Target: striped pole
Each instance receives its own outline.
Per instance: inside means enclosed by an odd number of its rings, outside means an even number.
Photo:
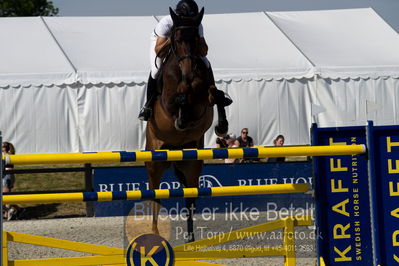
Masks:
[[[172,150],[138,151],[99,152],[81,153],[38,154],[20,155],[9,155],[4,157],[6,164],[21,165],[44,164],[63,164],[98,163],[135,162],[166,161],[199,160],[235,158],[242,158],[246,159],[257,158],[280,157],[299,156],[321,156],[344,155],[356,155],[365,153],[366,149],[365,145],[333,145],[331,146],[302,146],[280,147],[260,147],[242,148],[220,149],[194,149]]]
[[[192,198],[212,196],[239,196],[250,195],[271,194],[294,193],[302,193],[307,192],[309,188],[308,184],[276,184],[272,185],[238,186],[199,188],[164,189],[111,192],[92,192],[70,193],[35,194],[15,195],[3,195],[3,204],[29,204],[52,203],[78,202],[99,201],[137,200],[147,200],[171,198]]]

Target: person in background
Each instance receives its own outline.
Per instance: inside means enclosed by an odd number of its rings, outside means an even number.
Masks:
[[[239,147],[250,147],[254,146],[253,140],[252,137],[248,136],[248,128],[244,128],[241,130],[241,134],[237,139],[235,144]]]
[[[2,187],[3,193],[11,192],[14,186],[15,178],[14,174],[6,174],[3,176],[2,183]],[[17,206],[5,205],[3,211],[3,217],[7,219],[8,221],[16,217],[18,209]],[[9,142],[3,142],[2,145],[2,154],[5,155],[14,155],[15,153],[15,148],[13,144]],[[13,165],[6,165],[4,170],[13,170]]]
[[[225,137],[227,137],[226,142],[228,146],[226,147],[229,148],[234,148],[238,147],[238,146],[236,142],[236,138],[234,134],[230,133]],[[234,163],[238,163],[239,161],[239,159],[235,159],[233,158],[231,159],[227,158],[226,160],[225,158],[225,163],[231,164]]]
[[[283,135],[279,135],[274,139],[273,144],[274,142],[274,146],[283,146],[284,144],[285,139]],[[268,158],[267,162],[285,162],[285,157],[271,157],[269,158]]]
[[[217,137],[216,142],[216,148],[228,148],[227,140],[231,137],[228,135],[227,135],[223,137]]]
[[[241,131],[241,135],[239,136],[235,142],[235,144],[237,147],[244,148],[255,146],[254,145],[252,137],[248,136],[248,128],[243,128]],[[241,159],[240,161],[241,163],[245,163],[257,161],[257,159]]]

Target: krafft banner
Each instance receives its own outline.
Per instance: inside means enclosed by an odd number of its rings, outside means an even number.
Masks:
[[[204,165],[199,181],[199,187],[245,186],[250,185],[284,184],[299,183],[305,183],[312,184],[312,176],[311,163],[307,162],[287,162],[283,163],[255,163],[233,164],[218,164]],[[243,212],[248,211],[252,208],[256,208],[259,212],[267,210],[271,216],[275,211],[277,219],[277,212],[282,209],[291,212],[295,209],[301,208],[306,212],[313,208],[313,202],[312,195],[300,193],[298,194],[257,195],[233,197],[228,196],[220,197],[207,197],[196,199],[196,211],[200,211],[205,207],[212,207],[215,212]],[[148,181],[145,167],[126,167],[124,168],[99,168],[94,170],[94,190],[99,192],[110,191],[143,190],[148,189]],[[95,214],[97,217],[102,216],[126,216],[133,207],[136,201],[95,202]],[[160,185],[160,189],[174,189],[181,188],[181,185],[171,170],[165,172]],[[170,210],[177,210],[186,204],[184,199],[161,199],[162,206]],[[310,215],[310,213],[303,213],[303,215]]]
[[[373,207],[374,240],[375,256],[375,261],[373,265],[399,265],[399,126],[382,126],[374,127],[369,122],[368,131],[369,138],[368,147],[370,163],[370,180],[372,189]]]
[[[371,228],[370,217],[370,204],[367,157],[363,155],[356,156],[333,156],[315,157],[314,161],[317,227],[319,231],[318,250],[319,262],[323,259],[326,265],[373,265]],[[312,145],[339,145],[366,144],[366,127],[326,128],[312,127]]]

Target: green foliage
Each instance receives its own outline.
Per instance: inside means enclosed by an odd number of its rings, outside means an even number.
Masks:
[[[53,16],[58,14],[59,10],[53,6],[52,1],[42,0],[0,0],[0,17],[4,17],[27,16]]]

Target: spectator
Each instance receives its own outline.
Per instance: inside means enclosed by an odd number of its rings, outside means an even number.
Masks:
[[[11,192],[11,191],[14,186],[15,178],[14,174],[5,174],[3,177],[2,183],[2,187],[3,193]],[[8,221],[16,217],[17,212],[18,210],[17,206],[5,205],[5,207],[3,210],[3,218],[5,215],[5,217]],[[11,155],[15,154],[15,149],[13,144],[9,142],[3,142],[2,145],[2,151],[3,155]],[[13,165],[6,165],[5,170],[13,170]]]
[[[283,135],[279,135],[274,139],[273,144],[274,142],[274,146],[283,146],[284,144],[285,139]],[[270,157],[272,158],[268,158],[267,162],[285,162],[285,157]]]
[[[248,136],[248,128],[244,128],[241,130],[241,134],[237,139],[235,143],[236,146],[242,148],[251,147],[254,145],[252,137]],[[240,162],[242,163],[253,162],[258,160],[256,159],[241,159]]]
[[[226,137],[217,137],[216,142],[216,148],[228,148],[227,140],[229,139],[229,135],[224,136]]]
[[[248,128],[243,128],[241,131],[241,136],[238,137],[236,141],[236,145],[239,147],[250,147],[254,145],[252,137],[248,136]]]
[[[226,142],[228,146],[226,147],[231,148],[235,148],[239,146],[236,143],[236,138],[234,134],[231,133],[226,136],[227,137]],[[238,163],[239,161],[239,159],[235,159],[234,158],[230,159],[225,159],[225,163],[230,163],[228,164],[234,163]]]

